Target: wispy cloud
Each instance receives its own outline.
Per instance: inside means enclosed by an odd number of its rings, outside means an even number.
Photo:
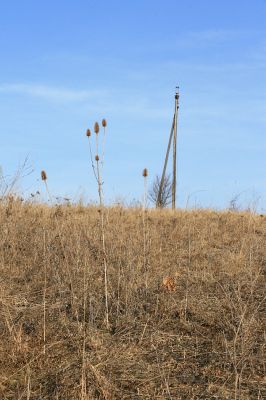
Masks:
[[[222,29],[214,29],[210,30],[187,31],[173,37],[169,40],[167,42],[163,40],[159,40],[149,45],[149,49],[155,51],[167,51],[171,50],[172,52],[178,49],[181,50],[201,49],[206,48],[211,48],[225,44],[231,46],[239,43],[251,38],[258,40],[261,38],[265,37],[265,31],[256,30]],[[138,45],[138,50],[143,50],[147,51],[147,47],[145,42],[141,43],[143,44]]]
[[[89,100],[93,98],[102,96],[104,92],[97,90],[79,90],[71,89],[60,87],[55,87],[41,84],[23,83],[5,83],[0,85],[0,93],[12,94],[12,93],[41,98],[46,100],[60,102],[81,102]]]
[[[136,116],[147,119],[152,118],[162,119],[169,116],[169,110],[166,108],[155,106],[154,102],[149,98],[142,95],[141,98],[131,94],[130,99],[128,99],[123,89],[121,90],[95,89],[87,90],[82,90],[70,89],[62,87],[40,84],[18,83],[5,83],[0,85],[0,94],[19,95],[35,98],[59,104],[72,103],[78,104],[78,110],[86,113],[88,110],[96,114],[103,112],[114,115],[119,115]]]
[[[242,37],[247,34],[246,32],[230,30],[207,30],[205,31],[194,31],[188,32],[176,40],[176,45],[181,46],[203,46],[220,43],[226,42]]]

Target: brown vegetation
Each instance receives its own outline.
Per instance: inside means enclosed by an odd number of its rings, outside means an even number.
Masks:
[[[105,254],[101,242],[101,221],[97,207],[67,206],[50,207],[43,205],[24,204],[11,197],[0,204],[0,280],[0,399],[60,399],[64,400],[83,399],[266,399],[265,325],[266,217],[249,213],[198,211],[145,210],[145,232],[143,224],[143,209],[105,208]],[[105,285],[103,262],[105,255],[108,264],[109,325],[106,324]]]

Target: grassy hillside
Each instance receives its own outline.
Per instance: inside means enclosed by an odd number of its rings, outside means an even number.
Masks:
[[[108,280],[109,326],[106,320],[101,214],[97,207],[63,206],[50,208],[44,205],[23,204],[11,199],[0,204],[0,399],[59,399],[63,400],[88,399],[266,399],[265,283],[266,267],[266,217],[249,213],[238,213],[207,211],[164,211],[116,208],[107,208],[104,213],[104,226]]]

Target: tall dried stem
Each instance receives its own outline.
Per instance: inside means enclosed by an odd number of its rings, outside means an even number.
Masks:
[[[105,305],[105,319],[107,328],[109,328],[109,315],[108,292],[108,274],[107,257],[105,239],[105,222],[103,194],[102,186],[103,184],[101,174],[101,166],[103,169],[103,160],[101,160],[101,165],[100,167],[99,146],[99,130],[100,132],[99,124],[96,122],[94,126],[94,131],[96,135],[96,153],[95,158],[96,164],[96,168],[94,168],[94,163],[92,163],[96,180],[97,181],[98,191],[100,210],[100,216],[101,236],[102,248],[103,252],[104,280]],[[102,120],[102,125],[104,128],[104,135],[105,133],[105,129],[107,124],[106,120]],[[104,156],[104,148],[102,153]]]
[[[83,336],[82,357],[82,363],[81,384],[81,400],[86,400],[87,398],[87,393],[86,372],[86,314],[87,294],[87,265],[84,265],[83,276]]]
[[[145,279],[146,289],[148,285],[147,280],[147,236],[146,217],[147,197],[147,183],[148,171],[145,167],[142,174],[144,178],[144,184],[143,203],[142,211],[143,225],[143,266],[145,273]]]
[[[90,141],[91,133],[90,129],[87,129],[86,134],[87,138],[88,136],[89,145],[90,155],[92,168],[96,181],[97,179],[96,170],[95,168],[93,156],[91,145],[91,139]]]
[[[47,281],[47,269],[46,250],[46,234],[44,230],[43,235],[43,249],[44,269],[44,280],[43,299],[43,354],[47,353],[46,352],[46,301]]]

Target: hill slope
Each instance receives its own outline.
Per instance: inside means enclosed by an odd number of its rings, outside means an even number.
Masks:
[[[0,399],[7,399],[191,399],[266,399],[265,324],[266,217],[252,214],[208,211],[162,211],[150,210],[143,213],[141,209],[107,208],[104,213],[104,223],[108,277],[109,327],[106,323],[101,214],[96,207],[48,207],[44,205],[21,204],[13,199],[0,205],[0,280]]]

